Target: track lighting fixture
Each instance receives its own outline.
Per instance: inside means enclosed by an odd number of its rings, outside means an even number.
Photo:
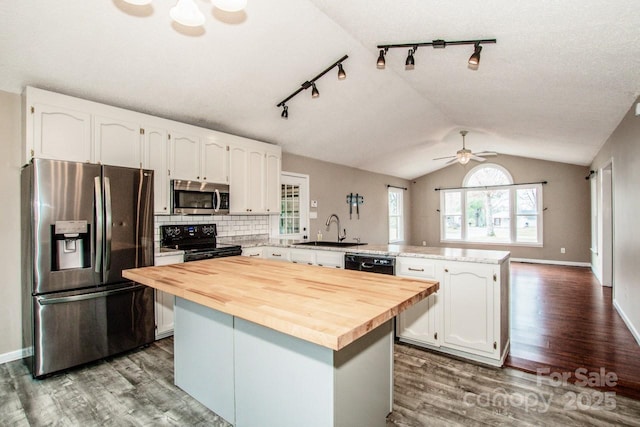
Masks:
[[[495,39],[466,40],[461,41],[447,41],[439,39],[428,42],[379,45],[376,47],[381,50],[377,62],[377,69],[384,69],[386,65],[385,57],[389,48],[409,48],[408,56],[405,62],[405,70],[413,70],[415,66],[415,60],[414,56],[419,46],[431,46],[435,49],[445,48],[450,45],[474,45],[474,51],[468,61],[469,68],[475,69],[479,66],[480,58],[480,54],[482,50],[482,44],[494,44],[498,41]]]
[[[380,69],[384,69],[386,65],[385,56],[385,55],[388,50],[388,48],[386,49],[381,49],[379,55],[377,62],[377,68]]]
[[[474,52],[471,56],[468,61],[468,64],[472,66],[478,66],[480,62],[480,56],[482,49],[482,47],[479,42],[475,44]]]
[[[312,87],[312,98],[318,98],[320,94],[316,86],[315,82],[329,71],[338,66],[338,79],[342,80],[346,79],[346,73],[342,64],[348,57],[348,55],[344,55],[344,56],[316,76],[310,80],[304,82],[297,90],[277,104],[276,106],[284,108],[281,114],[281,118],[288,118],[288,107],[284,104],[301,92]]]
[[[413,49],[409,49],[407,58],[405,62],[405,69],[408,70],[413,70],[415,67],[415,62],[413,54],[414,54],[417,47]]]

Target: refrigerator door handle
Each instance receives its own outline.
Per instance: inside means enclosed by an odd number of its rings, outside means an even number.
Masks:
[[[111,268],[111,255],[112,233],[112,213],[111,192],[110,179],[106,176],[104,177],[105,191],[105,238],[106,242],[105,255],[105,274],[104,281],[108,281],[109,272]]]
[[[80,301],[84,300],[95,299],[123,293],[130,292],[140,289],[145,288],[145,285],[137,284],[128,287],[111,290],[88,293],[69,296],[48,298],[44,296],[37,297],[37,300],[40,305],[47,305]]]
[[[215,189],[216,199],[216,205],[214,209],[214,212],[218,212],[220,208],[221,203],[221,199],[220,192],[218,189]]]
[[[103,218],[103,209],[102,196],[101,181],[100,177],[94,177],[94,192],[96,215],[96,230],[94,231],[95,235],[95,273],[101,273],[102,265],[102,259],[103,239],[102,241],[104,223]]]

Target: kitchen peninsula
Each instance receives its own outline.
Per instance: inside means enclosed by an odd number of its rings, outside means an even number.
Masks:
[[[392,409],[393,341],[393,317],[437,291],[439,284],[435,281],[379,275],[244,257],[231,257],[165,266],[148,267],[124,271],[124,277],[175,295],[175,383],[235,426],[265,425],[298,426],[385,425],[385,417]]]

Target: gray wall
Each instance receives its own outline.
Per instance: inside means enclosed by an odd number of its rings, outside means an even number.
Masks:
[[[640,182],[640,117],[635,116],[635,102],[616,129],[594,159],[592,169],[597,170],[612,159],[613,171],[613,254],[614,302],[638,341],[640,342],[640,281],[640,230],[638,218],[640,211],[640,198],[638,194],[638,186]]]
[[[337,214],[341,221],[341,227],[347,229],[347,241],[351,241],[355,237],[360,237],[363,242],[374,244],[384,244],[388,242],[388,184],[404,187],[409,187],[409,181],[399,178],[374,173],[287,153],[283,153],[282,166],[283,171],[310,175],[310,200],[318,200],[318,218],[310,221],[310,239],[315,240],[318,230],[322,230],[324,240],[334,240],[337,236],[335,225],[331,224],[331,228],[328,233],[324,224],[327,218],[333,213]],[[360,219],[358,220],[355,213],[349,221],[349,207],[346,201],[346,196],[350,193],[357,193],[364,196],[364,204],[360,206]],[[410,191],[405,191],[403,196],[405,217],[405,238],[411,235],[409,216],[410,212]]]
[[[499,155],[486,161],[506,167],[516,183],[548,181],[543,187],[543,206],[548,209],[543,213],[544,226],[543,231],[543,247],[504,246],[498,245],[440,243],[440,217],[437,211],[440,207],[440,193],[433,190],[442,187],[461,187],[465,174],[479,163],[473,161],[466,165],[454,164],[414,180],[411,186],[412,197],[411,216],[413,234],[411,244],[419,245],[425,240],[428,246],[440,246],[510,250],[513,258],[519,258],[586,263],[590,262],[590,187],[585,178],[589,171],[588,167],[579,166],[505,155]],[[563,246],[567,250],[564,255],[559,251]]]
[[[0,355],[22,349],[21,323],[20,244],[20,180],[21,158],[20,154],[22,137],[21,124],[21,99],[20,95],[0,91],[0,233],[3,242],[0,246],[0,270],[3,274],[0,286]]]

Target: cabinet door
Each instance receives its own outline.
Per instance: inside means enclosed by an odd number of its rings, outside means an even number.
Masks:
[[[442,313],[440,300],[441,290],[407,309],[398,316],[396,326],[396,332],[399,337],[439,347],[441,339],[441,328]],[[396,275],[400,277],[405,277],[418,278],[432,280],[439,280],[439,265],[436,261],[425,259],[397,257]]]
[[[302,264],[313,265],[316,263],[316,257],[315,252],[311,250],[299,249],[290,249],[290,258],[291,262],[296,263]]]
[[[343,252],[338,252],[319,250],[315,251],[316,255],[316,261],[317,265],[330,268],[344,268],[344,260],[345,256]]]
[[[28,131],[26,137],[31,140],[27,142],[27,147],[32,147],[31,152],[27,154],[27,161],[30,157],[83,162],[91,162],[91,114],[42,103],[34,103],[31,107],[30,117],[32,120],[31,127]]]
[[[265,176],[265,165],[266,161],[265,152],[258,149],[253,148],[248,151],[247,189],[247,206],[250,213],[262,213],[266,211],[265,202],[265,186],[264,182]]]
[[[189,135],[177,132],[170,132],[170,138],[171,178],[184,180],[199,181],[201,177],[200,172],[200,137],[193,135]]]
[[[496,321],[494,309],[495,300],[494,293],[495,284],[494,277],[494,269],[493,265],[459,262],[446,262],[444,268],[444,272],[442,284],[444,324],[442,345],[452,348],[484,356],[497,354],[496,329]]]
[[[266,156],[264,187],[266,212],[269,214],[276,214],[280,213],[280,195],[281,157],[280,152],[273,152],[267,151]]]
[[[100,163],[110,165],[137,168],[141,167],[141,154],[142,148],[141,129],[138,123],[98,116],[94,116],[94,161]]]
[[[175,297],[171,294],[156,290],[155,291],[155,307],[156,329],[156,339],[160,339],[173,334],[174,326],[174,307]],[[183,255],[157,256],[155,259],[154,265],[159,266],[179,263],[183,263]]]
[[[247,162],[248,156],[248,152],[245,147],[237,145],[231,145],[229,153],[229,174],[230,196],[230,213],[244,213],[248,212],[247,181],[247,174],[248,166]]]
[[[229,155],[228,146],[224,143],[217,140],[212,137],[208,137],[202,141],[202,161],[201,166],[202,180],[204,181],[216,183],[228,183],[229,181],[228,171],[229,163]]]
[[[154,213],[157,215],[166,215],[170,213],[169,205],[170,197],[169,179],[168,174],[168,157],[169,151],[167,134],[167,130],[145,127],[143,136],[144,142],[145,160],[143,164],[145,168],[154,169]]]
[[[245,256],[259,258],[263,258],[264,256],[264,252],[262,247],[257,247],[253,248],[243,248],[242,251],[242,256]]]

